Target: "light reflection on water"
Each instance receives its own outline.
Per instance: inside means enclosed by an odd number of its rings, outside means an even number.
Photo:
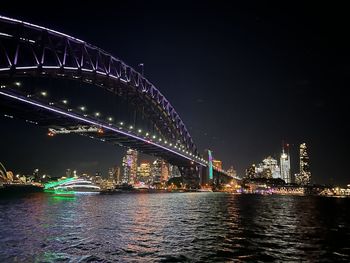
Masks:
[[[124,261],[183,261],[192,262],[215,261],[327,261],[350,261],[350,199],[340,199],[316,197],[281,196],[233,195],[221,193],[181,193],[94,195],[84,195],[73,197],[62,197],[39,193],[23,198],[0,199],[0,262],[54,262],[58,261],[67,262],[89,262],[102,261],[107,262]]]

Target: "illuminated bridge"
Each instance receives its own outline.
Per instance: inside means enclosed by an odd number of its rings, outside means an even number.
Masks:
[[[0,108],[4,117],[22,119],[29,123],[48,129],[50,137],[59,134],[75,133],[105,142],[137,150],[143,153],[159,157],[174,165],[178,166],[185,180],[197,185],[200,177],[211,177],[215,174],[227,179],[233,179],[224,172],[214,168],[213,172],[209,171],[210,163],[198,151],[184,123],[174,108],[161,92],[148,80],[141,74],[120,60],[107,52],[80,39],[40,26],[10,18],[0,16]]]

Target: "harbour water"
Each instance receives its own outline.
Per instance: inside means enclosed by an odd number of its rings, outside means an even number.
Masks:
[[[245,195],[236,195],[221,193],[129,193],[110,195],[79,195],[75,197],[61,197],[43,193],[37,193],[22,197],[0,198],[0,262],[169,262],[216,262],[225,261],[248,262],[284,261],[293,262],[350,262],[350,198],[331,198],[315,196]]]

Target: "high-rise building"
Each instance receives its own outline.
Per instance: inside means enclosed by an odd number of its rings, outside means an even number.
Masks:
[[[66,173],[65,174],[67,178],[72,177],[73,177],[73,175],[72,170],[68,168],[67,170],[66,168]]]
[[[261,166],[263,170],[262,171],[263,176],[261,177],[270,178],[279,178],[281,177],[280,170],[277,160],[273,158],[270,156],[268,156],[268,157],[264,159]]]
[[[139,182],[142,182],[147,183],[151,181],[151,167],[150,162],[144,161],[145,162],[141,162],[137,169],[137,177]]]
[[[177,166],[176,166],[169,164],[169,176],[170,178],[168,179],[176,177],[181,177],[181,173]]]
[[[115,166],[111,168],[109,168],[108,173],[108,181],[111,182],[118,184],[122,183],[121,182],[120,173],[120,168],[119,166]]]
[[[301,185],[306,185],[310,184],[311,180],[311,173],[310,169],[309,156],[308,156],[306,143],[302,143],[301,145],[300,143],[300,169],[299,174],[296,175],[296,183],[300,184]]]
[[[162,170],[162,161],[161,159],[157,159],[152,163],[151,168],[151,174],[154,183],[159,183],[161,182]]]
[[[222,161],[218,160],[213,160],[213,166],[217,168],[218,169],[222,170]]]
[[[227,170],[227,174],[233,177],[236,177],[237,175],[237,173],[233,166],[232,166]]]
[[[137,180],[137,163],[138,153],[137,151],[132,149],[128,149],[125,156],[123,158],[122,164],[123,170],[122,183],[125,184],[135,184]]]
[[[247,168],[245,172],[246,172],[246,178],[247,178],[251,179],[256,177],[256,166],[257,165],[253,164],[251,166]]]
[[[115,183],[117,184],[121,184],[121,170],[119,166],[115,166],[114,169],[114,175],[113,173]]]
[[[163,159],[161,169],[161,181],[163,182],[167,182],[169,179],[169,164],[165,161]]]
[[[280,158],[280,162],[281,178],[282,179],[288,184],[292,183],[291,182],[290,164],[290,158],[289,151],[286,153],[283,145],[282,149],[282,153]],[[287,146],[288,148],[288,143]]]

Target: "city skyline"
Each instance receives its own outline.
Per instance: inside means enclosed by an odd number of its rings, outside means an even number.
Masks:
[[[279,142],[284,139],[290,143],[291,156],[297,156],[300,141],[305,141],[309,147],[309,153],[312,158],[312,175],[314,180],[321,183],[349,183],[338,163],[344,161],[349,144],[345,137],[348,132],[343,120],[349,116],[344,91],[347,82],[345,76],[346,62],[338,56],[333,57],[333,51],[337,54],[347,54],[338,37],[322,26],[324,21],[317,13],[290,9],[282,5],[275,7],[275,12],[263,7],[252,10],[244,5],[224,8],[205,2],[199,5],[201,12],[193,15],[198,19],[193,19],[191,11],[196,10],[196,4],[188,4],[187,11],[175,6],[173,11],[158,3],[148,6],[141,2],[142,8],[134,10],[130,4],[124,3],[118,11],[104,10],[108,14],[115,12],[134,13],[121,19],[117,16],[94,14],[93,7],[87,4],[85,11],[92,19],[84,24],[74,23],[77,12],[67,11],[65,21],[61,20],[60,12],[43,17],[40,10],[28,13],[25,8],[20,12],[13,3],[4,3],[2,14],[40,24],[80,37],[116,54],[136,68],[141,63],[145,75],[157,84],[161,90],[174,104],[190,129],[190,133],[201,150],[212,149],[215,158],[223,161],[224,165],[234,165],[240,175],[252,161],[262,159],[266,153],[279,153]],[[0,161],[12,170],[32,170],[36,167],[46,168],[54,173],[75,166],[92,170],[106,170],[112,165],[114,160],[122,156],[122,149],[75,136],[46,138],[47,131],[38,129],[29,125],[1,118],[1,123],[8,128],[1,131],[1,137],[10,139],[1,141],[1,147],[7,151]],[[291,157],[292,174],[297,173],[298,158]],[[330,21],[332,29],[341,30],[342,24],[340,20]],[[33,149],[37,149],[36,158],[27,159]],[[104,28],[105,32],[98,33],[87,28]],[[178,22],[176,12],[181,12],[183,19]],[[116,27],[120,23],[125,23],[125,27]],[[313,10],[307,6],[303,6],[305,10]],[[154,16],[144,16],[149,12]],[[206,123],[216,123],[212,127]],[[111,35],[106,32],[117,32]]]

